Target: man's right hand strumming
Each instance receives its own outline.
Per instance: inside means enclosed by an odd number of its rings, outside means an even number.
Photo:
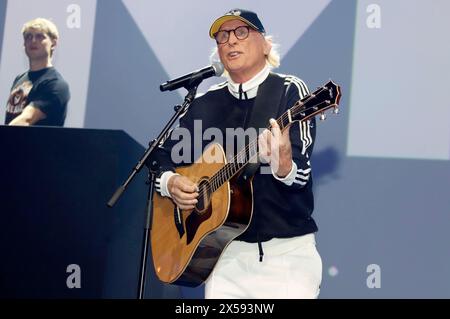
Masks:
[[[198,188],[196,184],[191,181],[186,177],[181,175],[175,175],[170,177],[167,184],[167,188],[174,203],[181,209],[185,210],[194,208],[197,202],[198,192]]]

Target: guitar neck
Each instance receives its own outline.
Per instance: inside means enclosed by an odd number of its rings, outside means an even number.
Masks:
[[[282,132],[295,122],[303,122],[321,113],[321,120],[325,119],[325,111],[334,107],[334,112],[338,114],[338,106],[341,95],[340,87],[330,80],[330,81],[312,93],[303,98],[298,101],[281,116],[276,120]],[[210,181],[211,191],[213,192],[220,188],[224,183],[230,180],[251,162],[256,163],[259,155],[258,144],[258,138],[255,138],[234,157],[230,162],[226,164],[211,177]],[[266,129],[270,129],[270,126]]]
[[[211,190],[213,192],[219,188],[225,183],[230,180],[241,171],[250,163],[257,163],[259,153],[258,146],[258,138],[254,139],[245,147],[229,162],[212,176],[210,180]],[[282,132],[289,127],[293,123],[292,118],[290,114],[291,110],[289,110],[276,120]],[[271,129],[268,126],[267,129]]]

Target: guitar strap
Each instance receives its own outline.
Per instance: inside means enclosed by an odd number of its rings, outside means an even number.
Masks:
[[[268,126],[270,118],[278,119],[276,118],[283,113],[289,87],[285,91],[284,84],[285,79],[275,74],[270,73],[267,79],[259,86],[256,98],[248,121],[244,129],[251,127],[256,128],[259,133],[259,128],[264,128]],[[253,159],[252,163],[248,163],[243,170],[239,177],[239,179],[247,180],[253,176],[259,168],[261,164],[258,157],[256,164]]]

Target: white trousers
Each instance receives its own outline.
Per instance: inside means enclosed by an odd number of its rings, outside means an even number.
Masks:
[[[322,260],[316,249],[315,234],[308,234],[303,236],[283,239],[275,238],[262,244],[264,254],[262,263],[259,259],[258,243],[248,243],[240,241],[234,241],[226,248],[209,278],[206,282],[205,291],[205,298],[210,299],[252,298],[265,299],[312,299],[318,297],[322,278]]]

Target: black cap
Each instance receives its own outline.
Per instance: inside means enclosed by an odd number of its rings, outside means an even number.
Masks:
[[[218,32],[222,24],[227,21],[236,19],[240,20],[244,22],[256,30],[262,33],[265,33],[265,30],[263,26],[256,13],[247,10],[241,9],[233,9],[222,16],[216,19],[213,23],[210,28],[209,34],[211,38],[214,38],[214,34]]]

